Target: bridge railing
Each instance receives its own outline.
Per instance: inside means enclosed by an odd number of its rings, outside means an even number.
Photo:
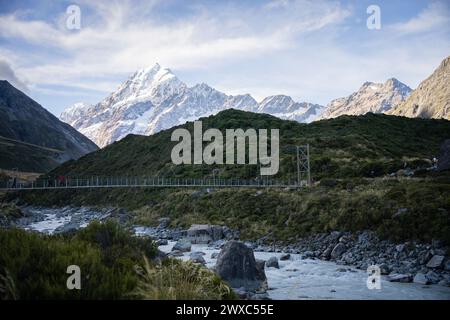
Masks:
[[[40,179],[30,182],[26,182],[13,180],[3,181],[0,185],[0,189],[7,190],[52,189],[95,188],[135,187],[298,187],[298,185],[292,181],[286,181],[275,179],[242,179],[232,178],[228,179],[210,178],[178,178],[156,177],[113,177],[94,176],[90,177],[67,177],[52,179]]]

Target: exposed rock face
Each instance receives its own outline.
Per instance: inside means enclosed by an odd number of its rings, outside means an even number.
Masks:
[[[433,118],[442,118],[450,120],[450,56],[441,62],[440,66],[412,92],[408,99],[390,111],[389,114],[410,117]]]
[[[384,84],[380,83],[367,82],[362,85],[360,89],[349,96],[332,100],[320,117],[322,119],[334,118],[343,115],[362,115],[369,112],[376,113],[385,113],[393,107],[399,104],[407,98],[411,92],[410,88],[396,79],[393,78],[386,81]]]
[[[36,172],[46,172],[62,163],[71,159],[77,159],[89,152],[95,151],[99,148],[91,141],[69,125],[61,121],[32,99],[11,85],[8,81],[0,80],[0,167],[7,169],[17,168],[21,171]]]
[[[241,242],[235,241],[230,241],[224,245],[218,257],[215,269],[217,274],[233,288],[238,288],[243,287],[249,290],[259,290],[267,286],[267,282],[263,266],[261,269],[261,265],[264,266],[264,262],[256,262],[254,255],[253,250]]]

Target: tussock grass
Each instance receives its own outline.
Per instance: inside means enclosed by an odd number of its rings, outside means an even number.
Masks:
[[[161,264],[156,264],[152,263],[145,257],[144,268],[138,271],[140,277],[136,291],[133,293],[139,298],[151,300],[210,300],[233,299],[237,297],[228,285],[227,285],[211,271],[200,265],[189,262],[185,262],[173,259],[166,260]]]

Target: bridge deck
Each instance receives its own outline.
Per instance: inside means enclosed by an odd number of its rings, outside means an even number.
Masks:
[[[63,181],[55,180],[39,180],[29,183],[15,183],[8,182],[7,185],[0,186],[0,191],[33,190],[77,189],[98,188],[299,188],[298,184],[284,181],[272,180],[219,179],[185,179],[163,178],[115,178],[93,177],[88,179],[84,179],[70,178]]]

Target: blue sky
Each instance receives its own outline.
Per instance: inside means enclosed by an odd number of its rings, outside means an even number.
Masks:
[[[366,81],[383,82],[392,76],[414,88],[433,71],[446,56],[450,55],[450,1],[400,0],[378,1],[265,0],[217,1],[154,0],[142,1],[38,1],[18,1],[0,0],[0,78],[7,79],[57,115],[66,107],[76,102],[97,103],[106,96],[137,69],[158,63],[169,68],[183,81],[189,85],[204,82],[228,94],[250,93],[258,100],[273,94],[288,94],[296,100],[326,104],[332,99],[347,95],[356,90]],[[73,3],[81,8],[81,30],[69,30],[66,26],[66,9]],[[366,25],[368,5],[380,6],[381,30],[369,30]]]

